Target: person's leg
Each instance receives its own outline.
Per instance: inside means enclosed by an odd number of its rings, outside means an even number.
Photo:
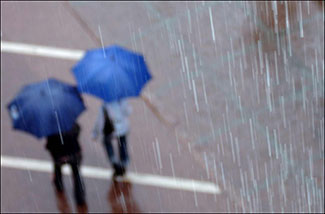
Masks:
[[[127,145],[126,135],[122,136],[119,136],[117,140],[118,140],[119,150],[120,157],[120,161],[118,169],[118,175],[122,175],[123,176],[125,174],[127,166],[128,166],[129,158],[128,156]]]
[[[113,147],[112,142],[112,137],[110,136],[104,136],[103,143],[105,147],[106,153],[107,151],[108,158],[110,162],[110,163],[115,169],[115,166],[118,162],[115,156]]]
[[[125,135],[118,137],[118,139],[119,151],[121,163],[124,166],[122,167],[127,167],[129,162],[129,158],[127,146],[127,139],[126,135]]]
[[[59,158],[53,151],[49,151],[49,153],[52,159],[53,165],[53,177],[52,181],[55,187],[58,192],[62,192],[64,191],[64,187],[62,179],[62,174],[61,169],[62,163],[61,163]]]
[[[74,186],[74,190],[75,198],[78,204],[80,205],[85,203],[85,188],[84,183],[79,171],[79,167],[81,163],[81,154],[77,154],[79,155],[73,155],[71,159],[72,160],[68,162],[71,166],[71,167],[73,174]]]
[[[61,192],[65,190],[64,189],[62,178],[62,174],[61,169],[62,164],[58,163],[58,161],[54,161],[54,175],[53,182],[57,190],[57,191]]]

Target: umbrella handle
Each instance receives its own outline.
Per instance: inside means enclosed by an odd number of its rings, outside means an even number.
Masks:
[[[145,103],[158,119],[165,124],[169,126],[172,126],[175,125],[163,117],[156,106],[150,101],[148,97],[142,94],[141,93],[140,97]]]

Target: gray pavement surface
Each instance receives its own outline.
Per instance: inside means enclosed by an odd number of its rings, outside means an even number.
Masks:
[[[66,196],[56,195],[51,184],[51,174],[1,167],[1,212],[115,212],[282,212],[324,212],[324,2],[150,2],[13,2],[3,1],[1,5],[1,40],[54,47],[85,50],[99,47],[100,37],[105,45],[118,44],[139,52],[143,53],[154,77],[144,90],[165,118],[175,122],[174,126],[169,126],[161,122],[141,99],[132,99],[131,133],[129,139],[131,162],[130,171],[214,182],[220,186],[222,193],[217,195],[190,192],[125,183],[114,184],[109,180],[85,178],[88,209],[76,207],[73,199],[71,178],[65,176]],[[38,141],[30,135],[12,130],[6,106],[23,85],[50,77],[54,77],[73,84],[75,80],[70,70],[76,61],[1,52],[1,155],[39,159],[50,161],[50,156],[44,149],[44,140]],[[83,95],[88,110],[78,118],[82,128],[80,139],[83,150],[83,165],[110,168],[100,142],[91,142],[90,133],[101,101],[91,96]],[[162,164],[162,169],[156,162],[155,141],[159,143]],[[123,201],[119,195],[122,191]]]

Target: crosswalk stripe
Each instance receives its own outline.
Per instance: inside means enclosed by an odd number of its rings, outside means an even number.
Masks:
[[[188,191],[207,193],[214,194],[220,194],[221,192],[219,186],[213,183],[180,178],[163,176],[158,175],[144,174],[129,172],[121,179],[121,181],[130,182],[142,185],[154,186],[163,188],[176,189]],[[48,161],[26,158],[14,157],[1,155],[1,167],[13,168],[17,169],[28,170],[51,173],[53,169],[52,163]],[[90,166],[81,166],[81,174],[86,177],[100,179],[111,179],[112,175],[112,170],[110,169],[96,167]],[[67,175],[71,175],[71,170],[66,164],[61,171]]]

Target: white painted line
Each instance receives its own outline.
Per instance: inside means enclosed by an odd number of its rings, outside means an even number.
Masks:
[[[213,183],[180,178],[163,176],[147,174],[140,174],[128,172],[122,180],[142,185],[156,186],[157,187],[175,189],[198,192],[214,194],[220,194],[221,192],[219,186]],[[31,170],[43,172],[52,173],[53,167],[51,162],[47,161],[25,158],[13,157],[1,155],[1,167],[16,168],[16,169]],[[81,166],[81,174],[86,177],[94,178],[99,179],[111,179],[112,174],[112,170],[108,169],[89,166]],[[71,170],[66,164],[63,168],[63,173],[67,175],[71,175]]]
[[[5,52],[21,54],[34,55],[39,56],[50,57],[68,59],[73,60],[77,60],[81,59],[85,52],[85,51],[81,50],[65,49],[61,48],[51,47],[37,45],[18,43],[14,42],[2,41],[1,39],[1,52]]]

